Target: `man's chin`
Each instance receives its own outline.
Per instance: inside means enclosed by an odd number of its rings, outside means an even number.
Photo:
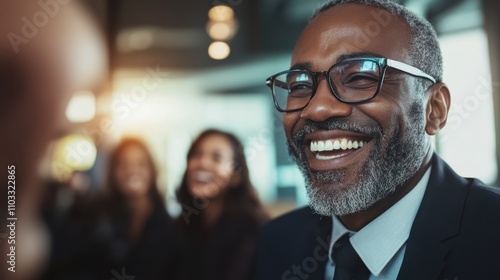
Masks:
[[[365,210],[372,206],[386,195],[377,191],[377,187],[364,181],[363,179],[358,177],[354,178],[348,177],[345,170],[332,171],[309,171],[306,181],[307,194],[309,199],[309,205],[316,213],[327,216],[333,216],[331,215],[342,216],[358,212]]]
[[[307,187],[307,193],[309,200],[309,206],[318,214],[326,216],[342,216],[362,211],[367,209],[375,203],[374,201],[369,201],[363,200],[355,190],[336,188],[330,185],[319,185],[315,184]]]
[[[346,184],[346,170],[342,169],[338,170],[318,171],[308,168],[308,174],[303,174],[308,177],[308,181],[313,185],[318,187],[329,188],[346,189],[342,186]]]

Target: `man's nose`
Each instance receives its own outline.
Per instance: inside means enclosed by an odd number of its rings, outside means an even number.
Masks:
[[[301,114],[301,118],[311,120],[317,122],[321,122],[326,120],[330,118],[341,117],[345,117],[349,116],[352,112],[352,105],[339,101],[333,94],[327,81],[322,79],[319,83],[315,94],[306,107],[302,110]]]

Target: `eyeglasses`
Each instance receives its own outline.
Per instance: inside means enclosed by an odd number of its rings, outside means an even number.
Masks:
[[[267,78],[266,83],[272,91],[274,102],[278,111],[283,112],[290,112],[302,110],[307,106],[316,92],[318,83],[318,77],[324,75],[327,80],[333,94],[339,101],[350,104],[354,104],[367,101],[375,97],[379,92],[382,86],[385,74],[388,67],[393,68],[414,76],[430,80],[433,84],[437,82],[434,78],[419,69],[405,63],[386,58],[349,58],[341,61],[332,66],[328,71],[314,72],[306,70],[298,69],[284,71]]]

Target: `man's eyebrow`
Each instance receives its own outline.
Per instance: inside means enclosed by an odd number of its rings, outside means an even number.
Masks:
[[[356,53],[351,53],[340,55],[337,59],[336,63],[340,62],[347,59],[354,58],[358,58],[379,57],[385,57],[375,53],[369,52],[354,52]]]
[[[347,59],[354,58],[359,58],[380,57],[384,57],[382,55],[370,52],[356,52],[354,53],[350,53],[341,55],[336,59],[335,63],[337,63]],[[309,70],[313,68],[313,64],[309,62],[305,62],[303,63],[298,63],[293,65],[290,69],[291,70],[301,69],[304,70]]]
[[[308,62],[304,62],[306,63],[301,63],[295,64],[289,69],[291,70],[295,70],[299,69],[304,70],[310,70],[312,67],[312,63]]]

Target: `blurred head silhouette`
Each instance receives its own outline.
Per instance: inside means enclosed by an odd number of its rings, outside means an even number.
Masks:
[[[38,219],[39,199],[43,190],[39,185],[38,166],[50,141],[60,134],[66,124],[64,114],[64,110],[72,92],[79,90],[90,89],[106,74],[106,48],[100,29],[86,11],[75,1],[46,1],[54,2],[50,8],[40,4],[43,1],[16,1],[0,0],[2,24],[0,26],[0,34],[5,40],[0,40],[0,90],[2,97],[0,104],[0,126],[2,130],[0,141],[1,166],[15,166],[16,174],[16,213],[19,219],[16,225],[17,246],[16,273],[3,274],[7,271],[5,267],[6,246],[2,245],[0,279],[31,279],[37,275],[47,256],[48,244],[45,232]],[[5,219],[5,210],[0,218]],[[2,210],[7,200],[1,204]]]

